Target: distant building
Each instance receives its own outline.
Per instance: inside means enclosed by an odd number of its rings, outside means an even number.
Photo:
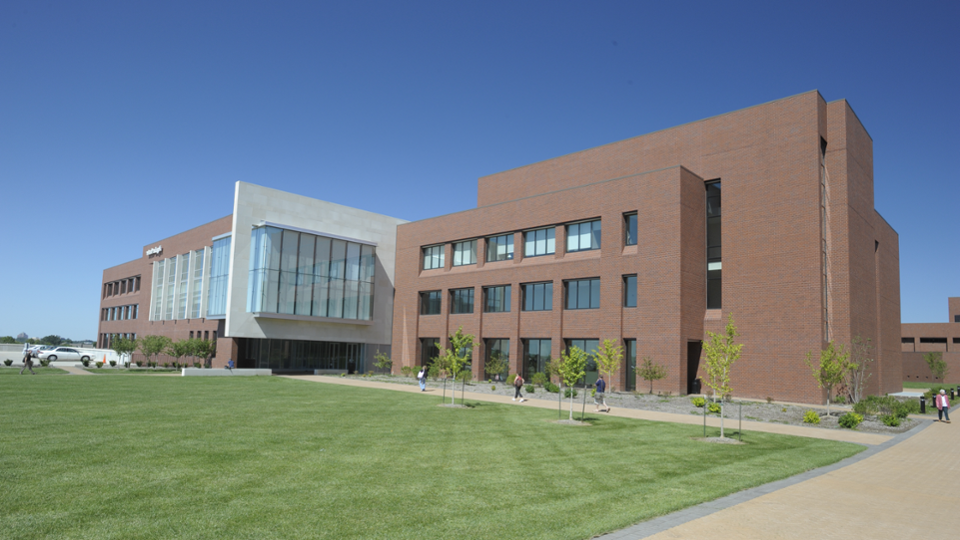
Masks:
[[[19,340],[25,340],[29,339],[29,336],[24,332],[20,332],[22,333],[18,334],[16,339]]]
[[[901,345],[904,380],[909,381],[933,382],[933,377],[923,356],[930,352],[940,352],[948,367],[946,381],[950,383],[960,383],[960,297],[949,297],[948,302],[948,323],[905,323],[901,325]]]

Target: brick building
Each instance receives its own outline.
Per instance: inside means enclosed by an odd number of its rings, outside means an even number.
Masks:
[[[946,382],[950,384],[960,384],[960,297],[949,297],[948,302],[948,323],[904,323],[901,327],[901,344],[904,380],[911,381],[933,382],[932,374],[923,356],[931,352],[940,352],[948,367]]]
[[[471,365],[475,378],[487,378],[483,363],[492,355],[508,356],[509,372],[542,370],[544,361],[572,344],[590,350],[606,339],[615,339],[627,352],[627,365],[612,384],[618,389],[637,387],[633,366],[645,356],[667,367],[668,377],[654,384],[655,391],[689,393],[703,370],[701,342],[707,331],[721,331],[729,314],[735,317],[744,347],[742,359],[733,367],[732,384],[736,396],[818,402],[823,398],[803,360],[808,351],[819,351],[829,340],[849,344],[854,335],[872,339],[877,357],[868,392],[900,391],[901,371],[898,235],[874,209],[872,140],[845,99],[827,103],[816,90],[802,94],[480,178],[477,208],[398,226],[393,351],[395,366],[424,364],[459,326],[480,339]]]

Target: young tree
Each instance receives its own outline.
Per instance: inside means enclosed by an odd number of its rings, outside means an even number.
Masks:
[[[18,343],[14,337],[10,336],[2,336],[4,337],[0,337],[0,344],[14,344]]]
[[[462,325],[454,334],[449,336],[449,347],[443,350],[438,343],[437,346],[440,349],[438,357],[435,361],[442,371],[445,371],[453,376],[454,386],[459,375],[467,376],[462,371],[464,367],[472,356],[472,352],[476,347],[475,340],[475,336],[463,333]],[[454,403],[453,393],[451,399],[451,404]]]
[[[832,340],[826,348],[820,352],[819,365],[814,365],[811,359],[811,353],[807,352],[806,361],[807,365],[812,369],[812,373],[819,387],[827,389],[827,416],[830,416],[830,399],[834,386],[843,382],[850,366],[849,353],[842,344],[837,348]]]
[[[374,357],[374,367],[378,369],[383,370],[390,372],[392,368],[392,361],[390,357],[384,353],[378,350]]]
[[[189,340],[179,340],[179,341],[171,343],[167,348],[165,352],[176,359],[176,364],[180,364],[183,357],[192,355],[193,345]]]
[[[502,375],[505,370],[506,372],[508,365],[508,359],[498,351],[494,351],[486,361],[484,366],[485,372],[488,378],[492,378],[497,375]]]
[[[49,335],[40,339],[41,343],[49,345],[58,346],[64,343],[64,339],[60,336],[56,335]]]
[[[561,361],[558,366],[559,374],[561,378],[561,393],[563,384],[572,390],[574,386],[585,374],[585,369],[588,357],[587,353],[578,347],[574,346],[569,348],[561,354]],[[573,421],[573,390],[570,393],[570,420]]]
[[[709,340],[703,343],[703,348],[706,354],[707,376],[706,384],[712,389],[714,402],[720,396],[721,439],[724,437],[723,418],[724,420],[723,398],[732,392],[730,385],[730,371],[733,364],[738,360],[741,355],[743,344],[736,344],[735,339],[739,335],[732,312],[731,313],[723,335],[707,331]]]
[[[596,360],[599,373],[603,375],[610,387],[611,392],[614,388],[614,376],[620,368],[623,357],[622,347],[618,345],[616,340],[612,339],[605,339],[600,348],[595,355]]]
[[[650,382],[650,394],[652,394],[653,386],[653,381],[664,379],[667,375],[667,371],[664,365],[653,363],[651,357],[643,357],[641,366],[637,369],[637,373],[642,379]]]
[[[123,356],[132,354],[137,348],[137,340],[118,336],[111,341],[111,349],[117,353],[120,359],[120,363],[123,364]]]
[[[935,380],[939,380],[942,384],[949,370],[946,362],[942,358],[942,352],[930,352],[925,354],[924,353],[924,358]]]
[[[848,367],[845,381],[847,385],[848,396],[850,403],[858,403],[864,396],[864,387],[871,374],[868,373],[869,365],[875,360],[870,357],[870,351],[872,347],[870,338],[864,339],[857,335],[852,341],[851,354],[851,358]]]
[[[210,340],[204,340],[200,338],[194,338],[189,341],[189,354],[186,356],[191,356],[200,359],[205,367],[209,368],[212,357],[215,355],[216,349],[216,341]]]
[[[152,359],[152,363],[156,364],[156,357],[167,349],[171,345],[172,341],[171,339],[165,336],[148,335],[138,339],[138,350],[147,357]]]

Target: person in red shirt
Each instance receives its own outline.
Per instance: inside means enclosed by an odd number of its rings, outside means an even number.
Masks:
[[[950,423],[948,409],[949,411],[949,402],[944,389],[941,389],[935,400],[938,411],[938,420],[946,423]]]

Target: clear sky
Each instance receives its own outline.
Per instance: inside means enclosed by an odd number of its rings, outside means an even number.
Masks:
[[[477,177],[815,89],[829,101],[846,97],[874,140],[875,207],[900,234],[902,321],[947,322],[947,296],[960,296],[957,159],[960,155],[960,2],[495,2],[142,2],[48,2],[5,0],[0,3],[0,177],[4,231],[0,238],[0,334],[96,339],[102,270],[139,257],[142,246],[232,213],[233,182],[241,180],[414,221],[476,206]]]

